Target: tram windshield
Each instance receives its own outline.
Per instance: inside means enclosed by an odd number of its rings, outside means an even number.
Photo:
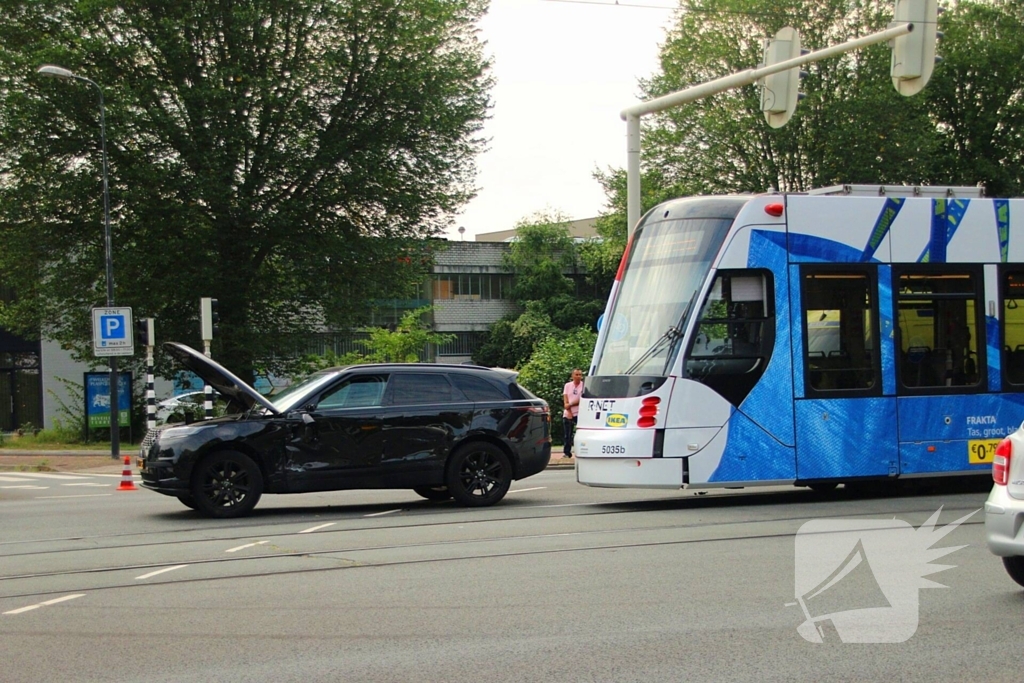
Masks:
[[[733,221],[728,218],[686,218],[642,224],[637,230],[609,319],[602,343],[596,350],[596,376],[634,375],[665,376],[681,345],[680,341],[688,318],[699,304],[696,300],[704,281]]]

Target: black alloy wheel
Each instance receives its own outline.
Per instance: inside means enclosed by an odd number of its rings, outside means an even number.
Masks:
[[[451,499],[452,495],[445,486],[431,487],[413,487],[414,492],[424,498],[431,501],[445,501]]]
[[[200,462],[192,479],[192,498],[198,511],[207,516],[219,518],[230,518],[242,516],[249,513],[260,499],[263,489],[263,479],[258,466],[247,455],[234,451],[222,451],[208,457]]]
[[[462,505],[473,507],[480,507],[492,505],[498,502],[505,496],[512,482],[512,468],[509,459],[501,449],[491,444],[480,442],[475,442],[462,447],[453,454],[446,468],[447,489],[453,498]]]

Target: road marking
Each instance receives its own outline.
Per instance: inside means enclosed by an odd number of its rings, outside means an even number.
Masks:
[[[110,486],[110,484],[95,483],[87,482],[83,482],[79,483],[64,483],[60,486],[66,486],[89,487],[103,487],[105,488]]]
[[[0,476],[0,481],[7,482],[22,482],[26,480],[23,478],[17,478],[4,476]]]
[[[523,489],[513,490],[508,491],[509,494],[514,493],[519,493],[529,491],[540,490],[548,488],[544,486],[539,487],[527,488]]]
[[[269,542],[265,540],[262,541],[251,543],[226,550],[225,552],[229,553],[233,553],[240,550],[264,544]]]
[[[10,476],[25,477],[34,479],[38,478],[43,479],[74,480],[80,480],[88,477],[77,475],[54,474],[37,472],[5,472],[3,476]]]
[[[297,532],[301,534],[304,533],[311,533],[318,530],[335,525],[337,523],[328,523],[317,526],[310,528]]]
[[[7,489],[48,489],[48,486],[24,485],[16,485],[14,486],[4,486],[0,488]]]
[[[5,612],[2,614],[9,615],[18,614],[36,609],[43,606],[47,606],[85,596],[85,594],[72,594],[40,603]]]
[[[65,499],[76,498],[97,497],[101,497],[110,496],[114,494],[90,494],[68,495],[41,496],[37,496],[36,499]]]
[[[136,580],[140,580],[145,579],[161,574],[183,568],[189,565],[179,565],[175,566],[168,567],[158,570],[136,577],[135,576]]]
[[[393,509],[395,510],[390,510],[377,513],[373,513],[365,515],[365,517],[374,517],[381,516],[394,513],[402,511],[399,509]]]

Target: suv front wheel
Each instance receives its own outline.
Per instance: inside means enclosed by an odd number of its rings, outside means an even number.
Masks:
[[[259,468],[253,460],[244,454],[236,451],[222,451],[209,456],[200,462],[192,480],[192,499],[197,510],[206,516],[220,518],[233,518],[248,514],[259,500],[263,491],[263,479]]]
[[[448,491],[457,502],[465,506],[480,507],[492,505],[498,502],[505,496],[512,482],[512,467],[507,455],[499,448],[491,444],[483,442],[474,442],[459,448],[449,460],[446,470],[446,482]]]

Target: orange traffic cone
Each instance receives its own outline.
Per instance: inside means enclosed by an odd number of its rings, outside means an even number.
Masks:
[[[134,483],[131,471],[130,456],[125,456],[121,482],[117,490],[120,491],[133,491],[138,490]]]

